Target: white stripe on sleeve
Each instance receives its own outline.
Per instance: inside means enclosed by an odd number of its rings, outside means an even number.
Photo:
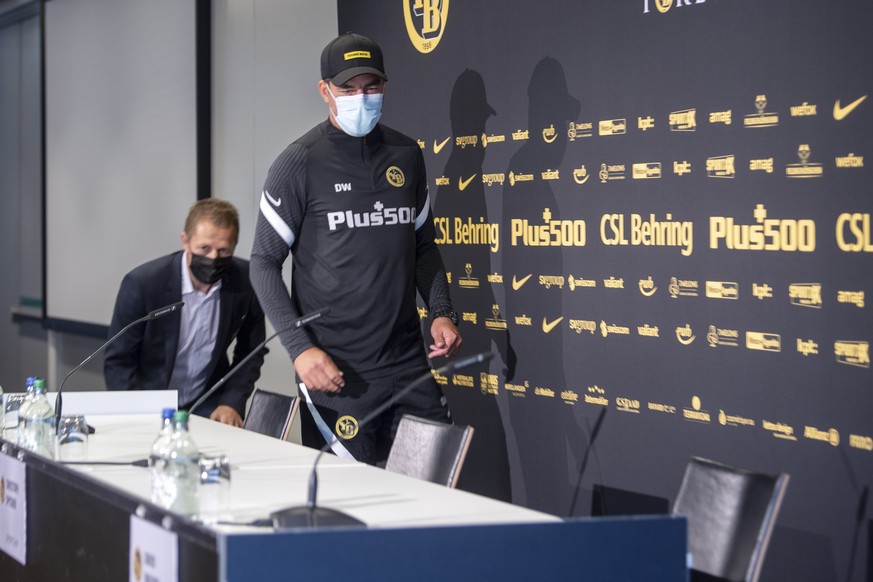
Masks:
[[[426,199],[423,209],[423,212],[418,215],[415,222],[415,231],[419,230],[423,226],[430,215],[430,205],[429,194],[428,192]]]
[[[343,444],[337,439],[316,407],[312,400],[308,390],[302,382],[298,383],[299,391],[303,394],[307,406],[316,424],[317,428],[326,442],[330,443],[330,447],[336,456],[347,459],[354,460],[353,456]]]
[[[273,228],[278,235],[282,238],[289,248],[294,244],[295,236],[291,229],[278,214],[273,206],[267,199],[268,194],[264,191],[261,198],[259,206],[261,212]],[[279,203],[281,204],[281,199]]]

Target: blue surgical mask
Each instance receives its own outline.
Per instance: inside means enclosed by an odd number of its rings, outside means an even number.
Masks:
[[[363,137],[372,131],[381,117],[383,95],[381,93],[371,94],[362,93],[350,96],[335,97],[328,87],[328,93],[334,98],[337,111],[335,117],[337,123],[344,132],[355,137]]]

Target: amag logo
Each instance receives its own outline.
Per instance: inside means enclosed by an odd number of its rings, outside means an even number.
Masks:
[[[403,5],[405,23],[408,35],[413,46],[420,52],[426,54],[433,51],[439,43],[444,32],[449,6],[449,0],[406,0]]]

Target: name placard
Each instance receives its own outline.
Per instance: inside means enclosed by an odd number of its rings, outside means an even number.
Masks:
[[[129,582],[178,582],[178,539],[176,534],[150,522],[143,520],[135,515],[130,516]]]
[[[26,550],[27,546],[26,531],[26,469],[24,463],[13,457],[0,453],[0,549],[20,563],[26,566]]]

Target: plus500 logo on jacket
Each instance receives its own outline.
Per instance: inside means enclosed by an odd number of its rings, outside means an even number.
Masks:
[[[417,210],[413,207],[392,207],[386,208],[382,203],[377,201],[374,205],[374,212],[354,212],[350,210],[329,212],[327,215],[329,230],[334,231],[343,226],[347,228],[359,228],[377,226],[389,226],[401,224],[411,224],[415,222]]]

